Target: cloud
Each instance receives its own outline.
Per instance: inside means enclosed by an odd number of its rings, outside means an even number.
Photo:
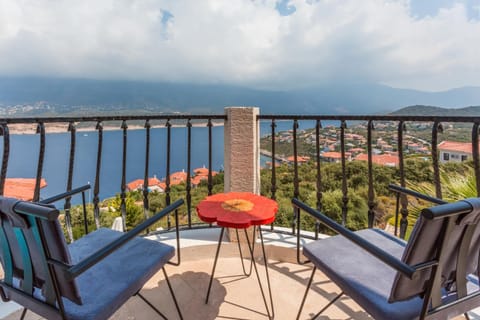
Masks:
[[[0,76],[12,76],[23,75],[209,83],[223,83],[265,88],[283,89],[312,86],[335,82],[373,82],[418,89],[437,90],[468,85],[480,86],[480,59],[478,54],[480,39],[480,19],[475,19],[476,8],[471,1],[442,1],[442,7],[420,7],[406,0],[289,0],[208,0],[203,1],[189,0],[105,0],[101,1],[31,0],[3,0],[0,4]]]

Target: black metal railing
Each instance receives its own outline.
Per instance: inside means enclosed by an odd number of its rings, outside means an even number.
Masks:
[[[120,206],[124,229],[126,229],[127,168],[129,139],[129,124],[135,124],[137,129],[141,126],[145,134],[145,162],[136,164],[144,167],[142,194],[144,219],[148,219],[149,207],[149,178],[152,171],[151,158],[166,155],[166,168],[155,168],[155,170],[165,170],[165,201],[167,206],[171,204],[172,198],[172,183],[171,178],[172,172],[172,148],[186,148],[186,170],[185,193],[188,229],[192,227],[192,159],[196,156],[192,151],[192,127],[198,128],[203,127],[208,131],[208,175],[207,182],[208,194],[212,194],[213,186],[213,169],[212,155],[214,142],[212,133],[212,129],[216,123],[223,125],[226,115],[187,115],[174,114],[170,115],[136,116],[49,117],[33,118],[6,118],[0,119],[0,136],[3,140],[2,151],[2,162],[0,174],[0,195],[4,195],[6,179],[9,175],[9,163],[12,149],[20,147],[12,142],[12,133],[11,127],[22,125],[36,126],[39,139],[33,200],[38,202],[41,198],[41,183],[44,172],[44,164],[47,150],[46,127],[50,124],[61,124],[69,134],[69,146],[68,161],[68,167],[66,172],[55,172],[56,175],[64,176],[65,186],[64,192],[71,192],[75,181],[83,177],[74,177],[74,169],[78,162],[77,137],[80,133],[78,128],[90,127],[97,137],[97,143],[96,154],[87,155],[95,160],[95,169],[93,189],[93,213],[95,226],[100,228],[100,200],[102,184],[102,171],[111,164],[102,162],[109,147],[105,139],[105,129],[112,129],[121,130],[121,181],[116,192],[120,195]],[[163,127],[166,131],[166,140],[164,148],[155,148],[151,141],[152,122],[156,122],[156,127]],[[64,204],[65,218],[68,237],[73,241],[72,224],[70,211],[72,207],[71,196],[67,196]],[[177,145],[172,146],[173,126],[185,129],[182,135],[186,135],[186,141],[181,146]],[[170,217],[167,216],[167,229],[171,228]],[[35,166],[34,159],[29,166]],[[55,154],[47,156],[55,157]]]
[[[46,128],[50,123],[62,123],[69,136],[69,146],[65,145],[68,155],[68,163],[66,171],[56,173],[64,176],[65,187],[61,192],[71,192],[79,179],[75,175],[75,168],[79,161],[78,147],[79,128],[93,125],[96,136],[96,151],[89,155],[95,162],[92,205],[95,226],[100,226],[100,206],[102,186],[106,181],[100,181],[107,165],[104,161],[109,142],[104,138],[106,129],[113,126],[121,132],[119,156],[121,181],[116,191],[120,195],[121,211],[124,224],[126,220],[126,211],[128,146],[132,143],[129,139],[131,130],[128,126],[134,124],[143,130],[145,143],[144,160],[134,165],[143,167],[143,186],[141,191],[144,219],[148,218],[150,205],[148,183],[152,170],[152,159],[164,155],[166,159],[164,168],[165,176],[165,201],[168,206],[172,201],[172,150],[179,147],[186,148],[186,170],[185,193],[187,219],[184,228],[194,228],[192,197],[193,186],[192,167],[196,155],[193,151],[192,129],[201,125],[207,132],[207,155],[208,161],[207,194],[214,193],[213,164],[214,141],[213,128],[216,122],[222,124],[226,119],[226,115],[175,115],[137,116],[48,117],[36,118],[8,118],[0,119],[0,135],[3,139],[0,178],[0,195],[4,195],[4,185],[8,175],[12,148],[16,147],[12,141],[11,128],[15,125],[36,125],[38,140],[38,158],[31,161],[36,170],[33,200],[41,200],[41,181],[44,171],[44,165],[47,155],[48,143]],[[361,122],[365,124],[366,132],[367,174],[367,187],[368,227],[374,227],[377,200],[374,187],[376,177],[373,158],[374,154],[374,134],[375,126],[384,122],[392,123],[395,128],[398,159],[398,174],[394,182],[403,188],[407,187],[404,149],[405,145],[405,131],[410,123],[422,123],[430,127],[431,158],[436,198],[442,199],[442,191],[438,150],[439,137],[445,123],[465,123],[471,125],[471,138],[474,170],[478,195],[480,190],[479,133],[480,117],[385,116],[295,115],[260,115],[257,120],[268,125],[271,139],[270,155],[272,160],[270,184],[268,196],[278,200],[279,183],[278,174],[274,159],[278,157],[278,143],[279,123],[285,121],[290,123],[292,155],[292,193],[287,197],[292,198],[301,197],[301,179],[299,163],[299,125],[305,122],[309,122],[316,138],[309,156],[313,157],[314,164],[315,184],[314,196],[316,209],[322,212],[325,190],[326,178],[322,176],[322,146],[319,141],[323,130],[322,125],[328,121],[336,121],[335,131],[341,157],[339,160],[342,173],[339,185],[342,193],[340,211],[341,222],[345,226],[349,214],[348,210],[351,194],[347,179],[348,168],[346,135],[350,124]],[[405,193],[398,193],[400,236],[405,237],[408,224],[408,203]],[[152,142],[152,128],[162,126],[165,131],[166,141],[163,147]],[[68,235],[73,240],[70,212],[72,207],[71,198],[67,196],[64,206]],[[185,138],[181,146],[171,144],[176,131],[172,130],[173,126],[182,128]],[[300,235],[298,230],[300,221],[297,213],[293,212],[291,217],[292,225],[288,233]],[[319,234],[319,224],[315,221],[315,239]],[[272,223],[270,230],[284,233]],[[171,228],[170,217],[167,217],[167,229]]]
[[[375,123],[387,122],[396,124],[397,130],[396,139],[398,159],[398,173],[397,180],[391,183],[398,183],[402,188],[406,188],[405,161],[404,151],[405,147],[404,136],[407,124],[416,123],[422,123],[431,127],[431,158],[433,170],[433,180],[436,198],[442,199],[442,189],[440,177],[438,150],[438,136],[443,130],[442,123],[460,123],[472,125],[471,134],[473,165],[476,179],[477,195],[480,196],[479,130],[480,117],[407,116],[394,116],[384,115],[364,116],[316,115],[258,115],[258,121],[270,121],[271,133],[271,142],[270,151],[272,160],[270,188],[271,192],[270,197],[275,200],[278,196],[277,171],[275,164],[275,160],[278,155],[278,145],[277,129],[279,121],[289,121],[292,138],[293,156],[291,163],[293,167],[293,187],[292,198],[297,198],[300,194],[299,187],[301,182],[298,171],[299,162],[298,143],[298,134],[299,122],[306,121],[315,123],[313,127],[315,134],[315,150],[308,155],[314,157],[316,169],[316,209],[322,211],[323,180],[320,169],[322,161],[321,160],[320,131],[322,127],[322,122],[331,121],[337,122],[336,131],[340,146],[342,178],[341,185],[342,197],[341,214],[342,224],[345,225],[348,213],[349,191],[347,183],[345,134],[348,122],[365,123],[366,130],[368,178],[367,190],[368,220],[368,227],[374,227],[376,197],[374,187],[375,175],[373,167],[373,144],[372,140]],[[400,218],[400,237],[405,238],[408,224],[408,201],[405,193],[398,193]],[[295,233],[300,222],[295,211],[292,220],[292,233]],[[314,239],[318,239],[318,223],[316,224]],[[270,230],[275,230],[273,224]]]

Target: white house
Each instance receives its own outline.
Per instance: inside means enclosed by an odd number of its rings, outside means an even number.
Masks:
[[[440,153],[439,161],[443,163],[448,162],[462,162],[472,158],[472,144],[470,143],[463,142],[443,141],[438,145],[438,149]]]

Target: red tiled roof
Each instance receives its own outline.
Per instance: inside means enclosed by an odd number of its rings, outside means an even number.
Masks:
[[[372,155],[372,163],[374,163],[385,166],[398,166],[399,164],[399,160],[398,156],[389,154],[384,154],[380,155]],[[364,153],[360,154],[355,157],[355,160],[364,161],[368,161],[368,155]]]
[[[201,181],[205,181],[208,180],[208,176],[200,175],[202,176],[197,176],[193,177],[191,181],[192,185],[193,185],[197,186],[196,185],[200,184]]]
[[[32,178],[5,178],[4,195],[5,197],[9,197],[16,198],[21,200],[30,201],[33,199],[34,192],[36,179]],[[40,182],[40,188],[43,188],[47,186],[46,180],[42,178]]]
[[[187,173],[183,171],[181,172],[175,172],[171,174],[170,175],[170,185],[176,185],[181,184],[181,183],[186,181],[187,177]]]
[[[341,152],[324,152],[320,155],[324,158],[337,159],[341,159],[342,157],[342,156]],[[351,153],[349,152],[345,152],[345,155],[347,158],[351,156]]]
[[[155,185],[163,190],[167,189],[166,188],[166,183],[165,182],[161,182],[157,185]]]
[[[195,175],[198,176],[208,176],[209,170],[208,168],[198,168],[193,170]],[[218,174],[219,173],[213,170],[212,171],[212,176],[214,176]]]
[[[195,175],[191,180],[192,185],[198,185],[201,181],[206,180],[208,180],[208,176],[209,170],[208,168],[198,168],[193,170]],[[212,177],[217,175],[219,173],[217,172],[212,170]]]
[[[209,169],[204,167],[202,168],[197,168],[193,170],[193,171],[195,175],[204,175],[204,176],[208,175],[208,173]]]
[[[272,162],[270,161],[266,161],[265,164],[265,166],[271,168],[272,166]],[[281,165],[279,162],[275,161],[275,167],[280,167]]]
[[[208,168],[198,168],[194,170],[195,175],[191,180],[193,185],[199,185],[200,181],[208,179]],[[183,171],[179,172],[175,172],[170,174],[170,184],[171,186],[180,184],[187,181],[187,173]],[[138,179],[126,184],[129,191],[140,189],[143,185],[144,179]],[[156,177],[152,178],[149,178],[149,187],[155,186],[165,190],[166,186],[165,181],[160,181]],[[218,175],[218,172],[212,170],[212,176]]]
[[[131,191],[139,189],[143,187],[144,179],[137,179],[133,181],[132,181],[127,184],[127,189]],[[154,186],[158,186],[163,189],[165,188],[161,186],[162,182],[155,177],[151,178],[148,178],[148,185],[149,187]]]
[[[297,156],[297,162],[308,162],[310,159],[310,157],[306,156]],[[290,156],[286,159],[289,161],[293,162],[294,160],[294,156]]]
[[[341,159],[342,157],[340,152],[323,152],[321,156],[325,158],[337,159]]]
[[[127,190],[128,190],[132,191],[140,188],[143,184],[143,179],[139,179],[132,181],[126,184]]]
[[[472,144],[470,143],[461,142],[447,141],[448,140],[441,142],[438,146],[438,150],[451,151],[460,152],[465,153],[472,154]]]

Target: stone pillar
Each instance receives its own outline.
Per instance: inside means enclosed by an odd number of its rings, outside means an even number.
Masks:
[[[225,107],[225,113],[227,116],[224,129],[224,192],[251,192],[256,194],[260,194],[260,157],[259,153],[260,147],[260,136],[259,123],[256,118],[259,113],[259,108],[255,107]],[[231,241],[236,241],[235,230],[229,230],[228,236]],[[245,239],[244,232],[239,229],[240,242],[246,244]],[[253,235],[251,228],[249,234],[250,239]]]
[[[259,151],[260,147],[259,130],[259,123],[256,118],[259,113],[259,108],[255,107],[228,107],[224,109],[227,116],[224,131],[224,168],[225,172],[224,185],[224,191],[251,192],[256,194],[260,194],[260,162]]]

